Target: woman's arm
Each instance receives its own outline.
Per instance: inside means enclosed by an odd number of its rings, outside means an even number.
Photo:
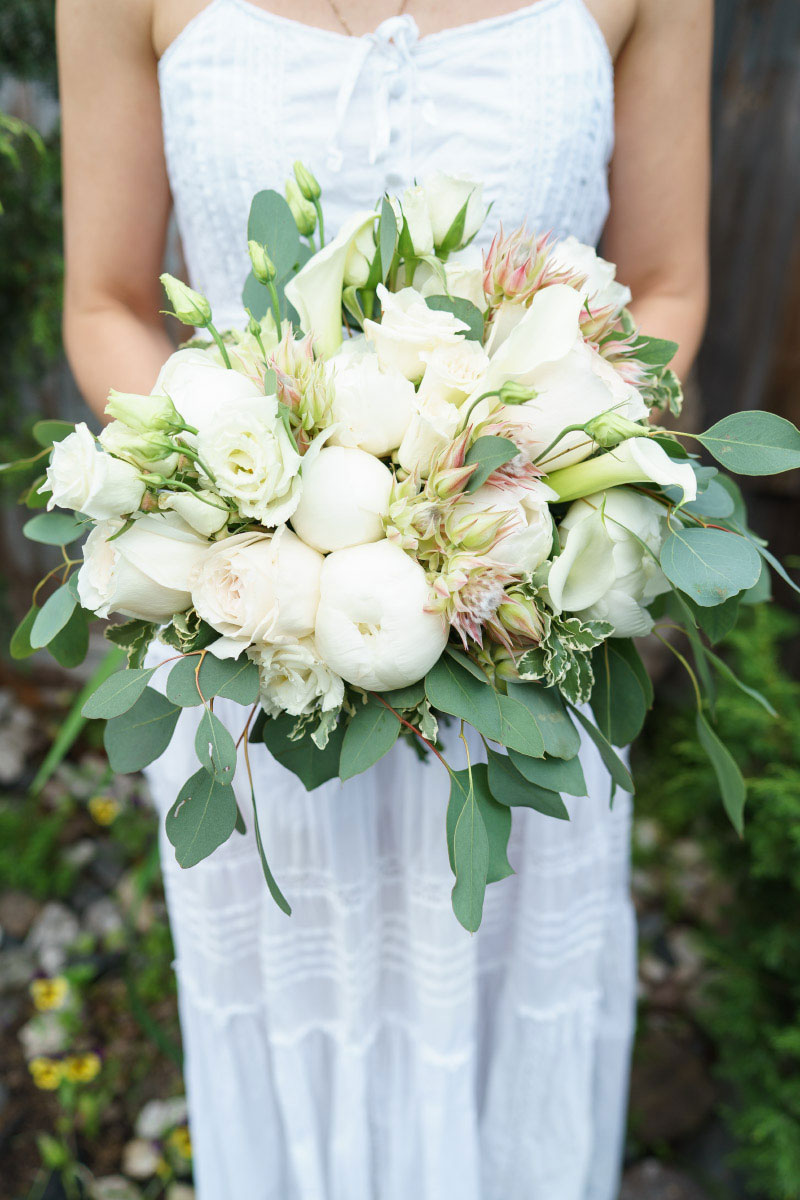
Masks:
[[[604,254],[618,265],[619,279],[631,287],[634,299],[631,312],[648,335],[670,338],[681,346],[672,366],[685,378],[697,351],[704,327],[708,289],[707,242],[709,181],[709,100],[713,13],[712,0],[639,0],[634,25],[616,63],[616,145],[611,167],[611,213],[603,238]]]
[[[110,386],[147,394],[172,347],[159,316],[162,300],[158,280],[162,264],[170,200],[163,153],[156,65],[151,36],[152,0],[59,0],[57,9],[60,86],[62,108],[66,270],[64,308],[64,340],[69,359],[84,397],[97,414],[102,414]]]

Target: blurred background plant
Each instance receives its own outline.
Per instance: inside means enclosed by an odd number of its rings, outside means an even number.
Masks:
[[[800,898],[800,626],[775,605],[750,610],[746,624],[721,647],[742,678],[786,715],[780,724],[722,680],[717,704],[726,739],[737,746],[750,789],[746,837],[739,841],[722,814],[713,780],[695,749],[681,674],[662,678],[659,700],[637,752],[638,787],[633,884],[640,925],[640,1020],[632,1088],[628,1164],[620,1200],[800,1200],[800,948],[796,915]],[[109,778],[98,729],[89,722],[54,775],[41,761],[74,695],[75,682],[43,655],[12,664],[3,638],[0,658],[0,1200],[58,1200],[63,1196],[111,1200],[191,1197],[191,1153],[182,1088],[172,951],[158,869],[156,821],[135,778]],[[800,85],[800,5],[796,0],[717,0],[714,88],[714,180],[711,221],[711,314],[688,406],[710,423],[732,410],[763,407],[800,422],[800,135],[796,99]],[[61,225],[53,0],[2,0],[0,24],[0,460],[32,450],[31,426],[40,417],[75,419],[85,413],[63,359],[60,339]],[[0,485],[0,553],[7,569],[0,607],[7,628],[27,610],[32,585],[53,564],[19,532],[28,513],[13,504],[25,480]],[[783,557],[796,553],[797,477],[745,481],[754,523]],[[777,601],[790,608],[790,590],[778,584]]]

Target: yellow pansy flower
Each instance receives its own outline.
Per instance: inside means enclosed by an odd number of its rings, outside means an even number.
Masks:
[[[102,1062],[99,1056],[93,1052],[69,1056],[63,1061],[64,1077],[71,1082],[78,1083],[88,1083],[93,1081],[101,1070]]]
[[[119,813],[120,809],[119,803],[113,796],[100,794],[91,797],[87,804],[90,814],[97,824],[104,826],[111,825]]]
[[[192,1155],[192,1146],[190,1134],[187,1126],[183,1125],[174,1129],[170,1134],[167,1140],[170,1147],[176,1151],[181,1158],[190,1159]]]
[[[70,984],[62,975],[50,978],[39,978],[32,981],[29,988],[33,1002],[37,1010],[44,1012],[62,1009],[65,1005],[70,993]]]
[[[43,1090],[56,1090],[63,1079],[63,1067],[60,1061],[43,1056],[37,1056],[30,1061],[28,1065],[31,1076],[36,1087]]]

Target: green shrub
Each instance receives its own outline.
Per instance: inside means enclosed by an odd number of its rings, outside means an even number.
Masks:
[[[722,683],[716,705],[720,731],[727,745],[733,747],[748,784],[745,838],[737,839],[722,811],[712,772],[694,744],[694,718],[688,704],[678,709],[662,703],[650,722],[650,732],[640,750],[638,812],[656,818],[670,838],[687,835],[699,839],[708,862],[731,894],[722,914],[710,914],[702,931],[712,972],[699,1015],[715,1045],[718,1076],[728,1084],[732,1099],[724,1114],[739,1147],[735,1160],[770,1200],[796,1200],[800,1193],[800,684],[788,676],[781,664],[782,644],[797,634],[800,623],[785,613],[765,606],[751,609],[741,627],[725,641],[725,654],[744,682],[764,693],[781,715],[777,721],[731,685]]]

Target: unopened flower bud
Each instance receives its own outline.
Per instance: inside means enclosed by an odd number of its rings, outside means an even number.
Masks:
[[[317,222],[317,215],[316,210],[312,202],[305,198],[298,185],[294,179],[288,179],[285,186],[285,196],[300,235],[309,238],[314,232]]]
[[[321,192],[320,186],[316,178],[310,170],[298,159],[293,165],[294,176],[298,187],[303,197],[310,202],[319,199]]]
[[[266,285],[274,280],[276,273],[275,265],[267,252],[266,246],[254,240],[249,240],[248,248],[254,275],[261,284]]]
[[[184,324],[197,327],[205,327],[210,323],[212,314],[209,302],[203,295],[167,272],[159,276],[175,316]]]
[[[495,674],[499,678],[507,682],[519,681],[519,674],[513,657],[507,649],[499,645],[492,647],[492,656]]]
[[[497,617],[508,632],[512,634],[515,640],[537,644],[542,639],[543,627],[541,615],[532,600],[520,595],[512,595],[498,606]]]
[[[128,427],[140,433],[183,429],[184,425],[171,400],[165,395],[143,395],[124,393],[111,388],[105,411],[108,415],[121,421]]]
[[[514,380],[506,380],[499,390],[499,399],[502,404],[514,406],[523,404],[535,398],[538,393],[536,389],[528,385],[526,385]]]
[[[608,449],[615,447],[628,438],[644,436],[648,436],[649,431],[647,427],[613,411],[607,411],[596,416],[586,423],[583,431],[600,447]]]

